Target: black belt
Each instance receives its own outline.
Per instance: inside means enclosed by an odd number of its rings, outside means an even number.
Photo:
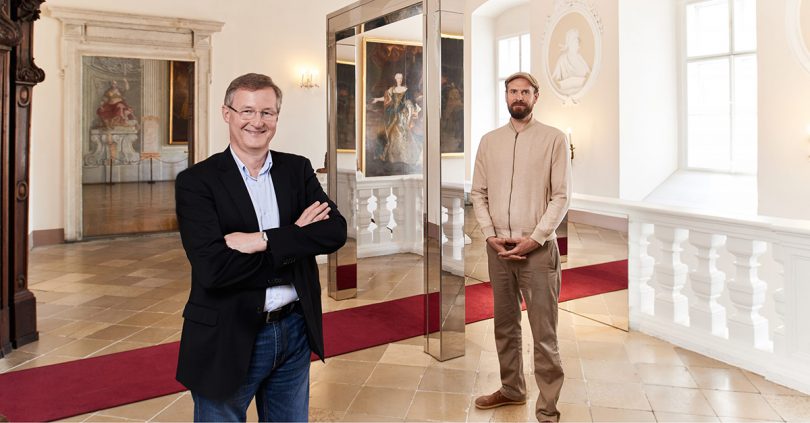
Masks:
[[[294,302],[285,305],[279,308],[272,311],[264,311],[264,317],[265,323],[270,323],[279,321],[283,319],[295,311],[298,301],[292,301]]]

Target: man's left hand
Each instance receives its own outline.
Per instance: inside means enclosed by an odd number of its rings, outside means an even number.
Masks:
[[[524,237],[520,238],[511,238],[506,240],[506,243],[516,245],[511,249],[498,253],[498,256],[506,260],[512,260],[516,261],[525,260],[527,255],[531,252],[540,247],[540,244],[530,237]]]
[[[267,244],[264,240],[261,232],[248,233],[238,232],[226,234],[224,238],[227,246],[232,249],[247,254],[251,254],[267,250]]]

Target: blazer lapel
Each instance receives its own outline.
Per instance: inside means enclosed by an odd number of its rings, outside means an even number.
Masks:
[[[273,163],[270,174],[272,179],[277,202],[279,210],[279,224],[282,226],[292,223],[292,206],[293,190],[289,172],[285,172],[283,168],[284,164],[278,155],[271,151]]]
[[[236,163],[233,158],[229,146],[222,155],[222,159],[219,166],[221,180],[232,198],[247,228],[259,230],[259,225],[251,199],[241,173],[238,168]]]

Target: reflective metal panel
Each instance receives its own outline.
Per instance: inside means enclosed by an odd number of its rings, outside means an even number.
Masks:
[[[328,102],[329,106],[328,121],[329,143],[327,154],[328,184],[330,196],[347,219],[347,242],[339,251],[331,255],[329,261],[329,273],[328,294],[332,299],[341,300],[355,297],[357,286],[356,224],[354,220],[357,203],[355,192],[356,181],[355,176],[356,167],[355,148],[358,128],[357,124],[356,91],[356,41],[355,28],[348,28],[340,31],[341,39],[336,39],[338,34],[330,33],[328,53]]]
[[[611,287],[600,290],[594,295],[570,298],[560,303],[560,309],[625,331],[629,331],[629,304],[627,284],[627,273],[620,272],[611,262],[626,261],[628,257],[628,221],[626,216],[598,214],[581,210],[571,209],[557,231],[557,240],[563,264],[563,285],[573,290],[589,282]],[[594,275],[586,281],[577,275],[591,268]],[[616,289],[618,280],[624,281],[622,289]]]
[[[463,65],[463,14],[442,9],[442,2],[438,0],[426,1],[425,54],[425,70],[428,96],[427,135],[425,163],[426,187],[425,240],[426,264],[425,275],[427,339],[426,352],[441,361],[464,355],[465,340],[465,316],[464,237],[464,196],[465,164],[464,158]]]
[[[336,300],[356,297],[360,300],[385,301],[421,294],[425,299],[426,351],[441,361],[464,353],[464,281],[463,184],[464,180],[463,59],[463,14],[441,11],[440,0],[413,1],[361,0],[328,16],[328,190],[349,223],[347,245],[329,257],[329,296]],[[455,53],[455,62],[442,60],[442,48]],[[442,32],[450,34],[443,42]]]
[[[327,156],[329,192],[348,221],[348,241],[342,249],[330,256],[328,293],[331,298],[339,300],[357,297],[358,290],[367,293],[359,299],[378,301],[389,297],[392,280],[403,281],[409,277],[406,273],[418,273],[417,285],[422,286],[421,262],[422,238],[421,222],[409,206],[422,203],[421,158],[406,172],[396,171],[404,167],[399,154],[382,155],[389,133],[385,124],[385,115],[391,109],[384,100],[386,90],[395,85],[395,73],[403,72],[395,58],[406,49],[421,54],[422,28],[421,23],[422,3],[414,1],[365,1],[352,4],[328,16],[328,124],[329,144]],[[421,102],[421,61],[417,72],[402,81]],[[418,119],[409,126],[414,133],[423,134],[424,130]],[[367,167],[368,162],[373,162],[375,172],[369,175]],[[394,268],[394,272],[379,272],[386,267]],[[413,294],[421,293],[421,288],[412,289]],[[418,272],[412,269],[418,264]],[[393,266],[386,262],[395,261]]]

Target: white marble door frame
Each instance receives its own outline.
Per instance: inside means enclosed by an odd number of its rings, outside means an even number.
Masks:
[[[195,61],[197,85],[195,95],[195,139],[193,148],[194,162],[200,161],[208,156],[209,88],[211,81],[211,35],[221,30],[223,23],[219,22],[98,11],[46,6],[44,12],[62,23],[61,46],[61,70],[63,75],[64,93],[63,101],[65,162],[65,239],[71,241],[82,240],[82,103],[82,57],[87,56],[125,57],[147,59]]]

